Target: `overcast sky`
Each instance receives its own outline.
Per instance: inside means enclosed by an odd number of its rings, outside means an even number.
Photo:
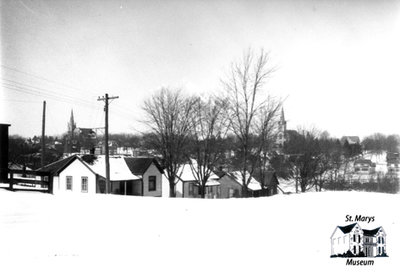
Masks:
[[[96,98],[107,93],[120,97],[110,104],[110,132],[136,133],[145,128],[138,121],[144,116],[141,107],[144,99],[162,86],[181,87],[189,93],[221,92],[220,82],[232,61],[237,60],[247,48],[270,50],[272,64],[279,68],[267,85],[268,92],[286,99],[284,106],[289,129],[295,129],[299,126],[313,126],[330,132],[333,136],[352,135],[364,136],[375,132],[400,133],[400,96],[400,1],[366,1],[348,0],[326,1],[316,0],[258,1],[72,1],[15,0],[1,2],[1,89],[0,122],[12,124],[9,133],[30,136],[41,134],[42,102],[47,101],[46,135],[60,134],[66,131],[72,108],[78,127],[102,127],[104,122],[103,103]]]

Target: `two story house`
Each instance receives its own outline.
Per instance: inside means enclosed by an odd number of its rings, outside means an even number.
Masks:
[[[334,231],[331,237],[331,256],[347,256],[351,253],[352,256],[365,256],[370,257],[385,256],[387,251],[386,250],[386,234],[382,227],[379,227],[372,230],[368,230],[362,229],[358,223],[354,223],[346,226],[337,226]]]

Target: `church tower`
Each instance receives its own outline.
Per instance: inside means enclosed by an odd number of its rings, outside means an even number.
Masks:
[[[68,123],[68,129],[65,141],[64,153],[71,153],[75,151],[76,149],[76,144],[77,142],[75,134],[76,128],[76,124],[74,120],[73,110],[71,108],[71,113],[70,120]]]
[[[71,139],[73,139],[74,136],[74,132],[76,128],[76,124],[74,120],[73,110],[71,108],[71,113],[70,120],[68,124],[68,133]]]
[[[282,108],[281,111],[281,116],[279,121],[278,122],[278,129],[277,140],[277,144],[278,148],[283,148],[283,146],[286,140],[286,125],[287,123],[285,119],[283,106]]]

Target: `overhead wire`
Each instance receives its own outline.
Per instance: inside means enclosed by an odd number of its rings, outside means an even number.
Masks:
[[[102,108],[98,108],[98,102],[94,100],[92,101],[87,100],[80,97],[71,96],[64,93],[60,93],[49,89],[36,86],[5,78],[1,77],[2,82],[2,86],[8,89],[27,94],[35,96],[39,96],[51,99],[60,102],[76,104],[90,108],[95,109],[99,112]],[[5,69],[29,76],[45,82],[60,86],[63,90],[68,89],[70,90],[81,91],[80,96],[83,92],[92,94],[92,95],[97,97],[99,96],[92,91],[89,91],[72,86],[61,83],[35,74],[23,71],[19,69],[10,67],[9,66],[1,65]],[[126,120],[130,120],[133,115],[132,110],[120,104],[119,103],[117,108],[110,108],[110,112]],[[99,114],[96,111],[96,121]],[[13,100],[16,102],[19,100]]]

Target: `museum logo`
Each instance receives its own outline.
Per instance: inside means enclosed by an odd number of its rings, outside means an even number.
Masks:
[[[359,224],[356,222],[346,226],[337,226],[334,230],[331,237],[331,258],[341,257],[342,258],[347,258],[346,265],[374,265],[374,260],[358,259],[361,258],[365,258],[388,257],[386,246],[386,234],[382,226],[376,228],[371,230],[362,229]],[[353,220],[360,220],[365,219],[361,216],[357,216]],[[374,221],[374,217],[366,217],[365,220]],[[351,221],[353,218],[348,215],[346,217],[346,221]]]

